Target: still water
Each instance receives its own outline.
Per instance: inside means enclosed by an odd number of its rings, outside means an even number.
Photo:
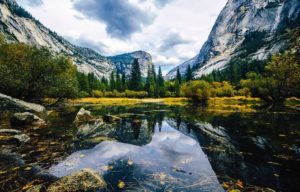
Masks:
[[[86,125],[90,127],[89,131],[83,133],[71,124],[79,108],[65,109],[48,119],[51,123],[50,127],[42,131],[38,131],[37,141],[41,138],[48,138],[53,144],[53,140],[60,140],[61,144],[58,151],[65,151],[59,158],[44,160],[45,168],[52,174],[58,177],[68,175],[84,168],[91,168],[101,173],[108,184],[109,191],[203,191],[225,191],[229,188],[250,191],[257,186],[272,189],[276,191],[300,191],[299,181],[300,177],[300,133],[299,129],[300,121],[300,114],[291,112],[230,113],[214,112],[209,112],[204,109],[195,107],[182,107],[174,106],[170,107],[159,105],[144,105],[135,106],[90,106],[85,108],[92,111],[93,115],[101,119],[103,115],[110,114],[120,117],[121,121],[110,123],[97,122]],[[25,160],[35,163],[39,161],[39,155],[28,157],[24,156]],[[56,149],[52,147],[48,153],[53,153]],[[19,153],[27,153],[24,148]],[[1,169],[6,165],[0,164]],[[65,135],[61,139],[59,135]]]

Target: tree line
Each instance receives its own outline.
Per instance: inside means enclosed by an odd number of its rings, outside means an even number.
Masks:
[[[0,92],[11,96],[28,100],[47,98],[103,97],[121,97],[140,98],[151,97],[155,98],[164,97],[188,97],[197,102],[204,102],[212,97],[250,96],[255,97],[259,97],[268,102],[283,102],[286,98],[293,97],[300,97],[300,42],[299,38],[300,34],[300,29],[295,29],[288,32],[289,45],[286,51],[276,54],[264,61],[236,58],[231,61],[226,69],[221,71],[213,71],[210,75],[205,75],[197,79],[193,79],[193,71],[190,65],[183,75],[178,67],[174,79],[170,80],[164,80],[161,67],[156,71],[153,64],[148,66],[147,77],[142,77],[139,62],[135,58],[129,75],[117,70],[112,72],[108,78],[104,77],[100,78],[91,73],[87,74],[82,73],[77,70],[71,59],[61,54],[55,54],[44,47],[37,47],[28,45],[21,43],[6,43],[5,39],[0,36]]]

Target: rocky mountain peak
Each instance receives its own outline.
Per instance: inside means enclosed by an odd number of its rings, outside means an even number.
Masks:
[[[179,66],[179,68],[184,74],[189,64],[193,67],[195,77],[200,77],[203,75],[211,73],[214,70],[221,70],[226,68],[231,59],[240,55],[261,60],[266,58],[271,54],[275,53],[281,50],[285,44],[284,40],[280,36],[284,30],[290,27],[300,26],[300,0],[229,0],[219,15],[207,40],[202,47],[198,55]],[[177,68],[177,66],[166,75],[166,78],[170,79],[175,77]]]
[[[126,63],[126,67],[120,68],[110,59],[112,57],[105,57],[92,49],[80,47],[72,44],[54,32],[47,28],[42,24],[31,16],[28,12],[18,5],[15,0],[0,0],[0,33],[4,34],[8,41],[13,42],[21,42],[37,46],[44,46],[57,53],[62,53],[71,57],[79,70],[80,71],[86,73],[94,73],[98,78],[105,77],[109,77],[109,75],[112,71],[121,70],[126,70],[126,74],[132,63],[128,61],[127,56],[123,62],[121,57],[116,56],[119,63]],[[142,51],[138,51],[128,54],[134,58],[138,58],[142,66],[145,66],[152,61],[150,54]],[[147,74],[147,70],[142,67],[142,74]]]

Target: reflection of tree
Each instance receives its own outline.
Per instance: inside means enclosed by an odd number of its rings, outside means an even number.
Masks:
[[[139,138],[141,128],[142,124],[142,121],[141,121],[137,119],[132,119],[131,125],[133,130],[134,139],[138,140]]]

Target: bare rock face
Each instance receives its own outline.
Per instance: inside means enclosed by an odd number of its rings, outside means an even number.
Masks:
[[[92,116],[90,111],[86,110],[83,108],[81,108],[77,114],[75,118],[74,123],[77,124],[87,123],[94,120],[94,117]]]
[[[17,99],[11,97],[0,93],[0,107],[4,109],[8,109],[10,110],[22,112],[25,111],[35,112],[40,113],[45,111],[45,107],[42,106],[37,104],[27,102]]]
[[[152,62],[152,58],[150,54],[144,51],[135,51],[135,52],[123,54],[115,56],[109,57],[108,58],[114,65],[117,71],[122,72],[124,72],[127,76],[130,75],[131,71],[131,69],[134,59],[138,59],[138,60],[140,67],[141,73],[143,77],[147,77],[147,73],[150,66],[151,68],[153,64]]]
[[[231,59],[242,54],[243,54],[243,58],[256,59],[261,60],[265,59],[270,55],[278,52],[285,47],[285,38],[281,37],[281,34],[288,28],[292,28],[300,26],[300,0],[228,0],[227,4],[221,12],[207,40],[204,44],[199,53],[192,59],[171,70],[166,76],[167,79],[175,78],[177,69],[178,67],[182,74],[185,74],[189,64],[194,70],[194,76],[197,78],[210,73],[214,70],[221,70],[226,68]]]
[[[80,72],[86,73],[94,73],[96,77],[100,78],[104,77],[108,78],[112,71],[121,70],[120,72],[127,72],[130,67],[131,63],[128,63],[127,57],[119,57],[118,62],[123,63],[120,65],[112,62],[110,58],[106,57],[91,49],[76,46],[54,32],[47,28],[22,8],[13,0],[0,0],[0,32],[4,34],[9,41],[14,42],[19,42],[39,46],[44,46],[57,53],[64,53],[71,57]],[[151,61],[151,56],[147,53],[140,51],[138,51],[130,54],[133,58],[138,58],[142,69],[148,69],[146,66],[149,61]],[[142,70],[142,74],[146,75],[146,71]],[[123,66],[120,69],[119,66]]]
[[[26,113],[15,113],[11,119],[10,122],[12,126],[22,126],[31,125],[38,126],[38,127],[46,124],[44,120],[33,114],[28,112],[24,112]]]
[[[49,192],[67,192],[86,191],[94,191],[104,189],[106,188],[106,183],[103,179],[99,174],[99,173],[91,169],[83,169],[83,170],[65,177],[64,177],[53,183],[48,187],[46,191]]]

